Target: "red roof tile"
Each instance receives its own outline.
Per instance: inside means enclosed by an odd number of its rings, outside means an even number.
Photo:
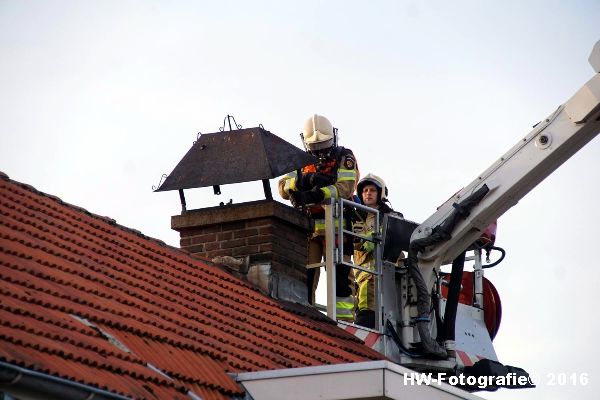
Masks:
[[[384,358],[319,313],[302,306],[276,301],[261,294],[257,289],[207,262],[197,260],[180,250],[116,224],[112,219],[96,215],[0,175],[0,361],[136,398],[190,398],[185,394],[190,391],[203,398],[219,400],[242,394],[242,389],[227,373],[364,361]]]

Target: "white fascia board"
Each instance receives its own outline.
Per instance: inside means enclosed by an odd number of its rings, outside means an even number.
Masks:
[[[256,372],[236,374],[235,378],[254,400],[281,400],[283,393],[286,399],[293,400],[388,399],[392,400],[409,398],[413,400],[427,399],[438,400],[451,400],[460,399],[475,400],[480,398],[447,384],[434,382],[429,385],[406,382],[405,375],[415,377],[417,372],[387,361],[373,361],[365,362]]]

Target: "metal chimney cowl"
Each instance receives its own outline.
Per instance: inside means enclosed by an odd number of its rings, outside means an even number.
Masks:
[[[259,180],[264,182],[316,162],[316,158],[263,128],[257,127],[224,132],[202,134],[162,184],[156,191],[179,190],[245,182]],[[267,198],[271,198],[269,186],[269,194],[265,193]]]

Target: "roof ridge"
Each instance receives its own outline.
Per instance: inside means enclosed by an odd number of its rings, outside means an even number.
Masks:
[[[168,244],[162,240],[146,235],[139,230],[128,227],[120,224],[113,218],[96,214],[84,208],[67,202],[57,196],[39,190],[33,186],[10,178],[7,174],[0,170],[0,179],[10,182],[19,186],[24,189],[28,190],[34,194],[38,194],[58,202],[60,204],[68,207],[75,211],[82,212],[91,217],[97,219],[117,228],[129,233],[132,233],[142,238],[156,243],[163,247],[170,249],[187,256],[192,257],[189,253],[177,247]]]

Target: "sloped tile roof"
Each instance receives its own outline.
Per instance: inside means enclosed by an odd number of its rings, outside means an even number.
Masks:
[[[161,399],[189,399],[187,392],[191,391],[205,399],[223,399],[243,394],[243,390],[227,373],[375,360],[383,357],[321,315],[301,306],[278,302],[261,294],[257,289],[209,263],[190,257],[187,253],[117,224],[112,219],[95,215],[0,174],[0,361],[134,398]]]

